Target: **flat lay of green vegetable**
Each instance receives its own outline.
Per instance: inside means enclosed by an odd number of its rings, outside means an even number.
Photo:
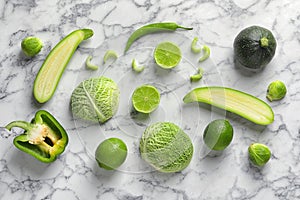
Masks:
[[[58,156],[63,153],[68,143],[68,136],[65,130],[59,122],[48,112],[44,110],[38,110],[35,115],[31,122],[21,121],[13,121],[4,127],[10,131],[12,128],[17,127],[24,129],[24,133],[15,137],[13,142],[16,147],[22,151],[34,157],[38,160],[43,162],[48,163],[55,161]]]
[[[93,31],[90,29],[80,29],[74,31],[61,40],[51,51],[45,60],[40,69],[35,79],[34,84],[33,93],[36,100],[40,103],[44,103],[51,99],[54,93],[62,75],[66,67],[79,44],[83,41],[93,36]]]
[[[176,29],[192,30],[193,28],[184,27],[173,22],[162,22],[158,23],[155,23],[146,25],[141,27],[132,33],[127,41],[124,53],[126,53],[129,49],[133,43],[135,41],[141,37],[148,34],[152,33],[169,31],[172,32],[178,30]]]
[[[161,172],[169,173],[182,171],[190,164],[194,151],[194,146],[188,133],[189,127],[181,128],[172,122],[156,122],[146,126],[139,141],[139,152],[143,160],[155,169]],[[20,121],[13,121],[4,127],[10,131],[15,127],[23,128],[24,132],[14,138],[13,143],[17,148],[42,162],[49,163],[55,161],[58,156],[63,153],[68,143],[68,137],[67,133],[60,123],[47,110],[38,110],[32,122]],[[117,83],[110,78],[103,76],[84,79],[72,92],[70,102],[71,111],[75,118],[88,122],[97,123],[101,126],[116,115],[118,110],[121,92]],[[197,87],[188,92],[183,98],[184,103],[200,102],[214,106],[238,115],[258,125],[270,125],[274,120],[274,113],[271,107],[264,101],[248,93],[231,88],[219,86],[207,86],[205,87]],[[50,100],[54,93],[62,75],[72,56],[81,42],[93,36],[94,32],[90,29],[79,29],[72,32],[60,41],[51,51],[45,60],[38,73],[34,82],[33,93],[37,102],[44,103]],[[277,43],[271,31],[259,26],[251,26],[241,31],[236,37],[233,45],[234,59],[247,69],[255,71],[263,69],[274,57]],[[97,145],[94,156],[99,167],[108,170],[115,170],[126,161],[128,150],[127,146],[123,140],[115,137],[106,139]],[[202,140],[209,150],[222,151],[230,145],[233,139],[234,129],[228,119],[217,119],[208,123],[203,131]],[[151,115],[161,105],[161,94],[168,95],[159,89],[145,82],[135,89],[130,97],[133,109],[138,113]],[[155,62],[160,69],[154,69],[168,73],[181,62],[183,56],[179,45],[168,41],[159,41],[152,54]],[[159,22],[145,25],[133,32],[127,40],[124,54],[128,51],[136,40],[148,34],[166,31],[173,32],[178,29],[189,30],[194,28],[184,27],[173,22]],[[210,57],[211,51],[207,45],[198,46],[198,37],[194,37],[191,44],[191,51],[195,54],[202,55],[198,60],[197,72],[189,77],[189,86],[203,83],[190,83],[202,80],[203,72],[202,63]],[[264,166],[271,157],[271,151],[265,144],[253,143],[248,148],[248,154],[250,162],[257,166]],[[267,90],[266,98],[270,101],[283,99],[288,91],[285,85],[282,81],[277,80],[270,83]],[[43,45],[40,39],[33,37],[26,37],[21,44],[22,50],[26,56],[32,57],[40,52]],[[130,73],[140,73],[145,69],[145,65],[140,65],[136,59],[132,59]],[[103,57],[103,64],[112,59],[118,59],[118,54],[113,50],[107,50]],[[86,69],[97,70],[100,68],[90,61],[94,58],[90,55],[85,59]],[[133,77],[139,77],[147,74],[148,67],[144,72]],[[145,77],[144,81],[148,81]]]
[[[271,124],[274,120],[274,114],[272,108],[268,104],[261,100],[249,94],[231,88],[219,87],[199,87],[201,88],[196,88],[189,92],[183,99],[184,103],[201,102],[209,104],[219,108],[224,109],[231,112],[241,116],[257,124],[262,125],[266,125]]]

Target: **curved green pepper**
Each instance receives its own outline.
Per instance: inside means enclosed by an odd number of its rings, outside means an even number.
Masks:
[[[25,130],[23,134],[19,135],[14,138],[13,142],[16,147],[22,151],[31,155],[37,159],[43,162],[48,163],[52,162],[64,151],[66,146],[68,143],[68,136],[65,130],[57,120],[48,112],[44,110],[40,110],[36,112],[34,119],[30,123],[25,121],[14,121],[5,126],[6,129],[10,130],[14,127],[18,127]]]

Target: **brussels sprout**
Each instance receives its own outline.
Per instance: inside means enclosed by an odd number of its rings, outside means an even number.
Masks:
[[[276,80],[269,84],[267,91],[267,96],[265,97],[269,98],[267,99],[271,101],[275,100],[279,100],[283,98],[286,94],[287,90],[285,85],[282,81]]]
[[[39,38],[35,37],[28,37],[22,40],[21,46],[22,50],[26,56],[31,57],[37,55],[41,50],[43,46],[43,43]]]
[[[258,166],[262,166],[266,164],[269,160],[271,156],[271,152],[267,146],[263,144],[258,143],[254,143],[250,145],[248,149],[249,157],[250,161],[255,165]]]

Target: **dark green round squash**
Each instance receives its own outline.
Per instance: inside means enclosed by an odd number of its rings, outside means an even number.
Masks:
[[[258,71],[262,69],[271,61],[275,54],[277,44],[272,32],[265,28],[258,26],[252,26],[242,30],[236,37],[234,41],[234,54],[236,61],[244,67],[252,71]]]

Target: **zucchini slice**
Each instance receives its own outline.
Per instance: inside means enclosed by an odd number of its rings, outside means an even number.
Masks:
[[[274,114],[271,107],[266,103],[264,101],[244,92],[229,88],[214,86],[212,87],[204,87],[196,88],[189,92],[183,99],[184,103],[196,102],[200,102],[209,104],[222,109],[229,111],[247,119],[257,124],[262,125],[266,125],[271,124],[274,120]]]
[[[94,35],[92,29],[80,29],[74,31],[61,40],[51,51],[45,60],[38,73],[34,82],[33,94],[36,100],[40,103],[44,103],[51,99],[55,91],[61,77],[65,69],[71,58],[78,46],[82,41],[87,39]]]

